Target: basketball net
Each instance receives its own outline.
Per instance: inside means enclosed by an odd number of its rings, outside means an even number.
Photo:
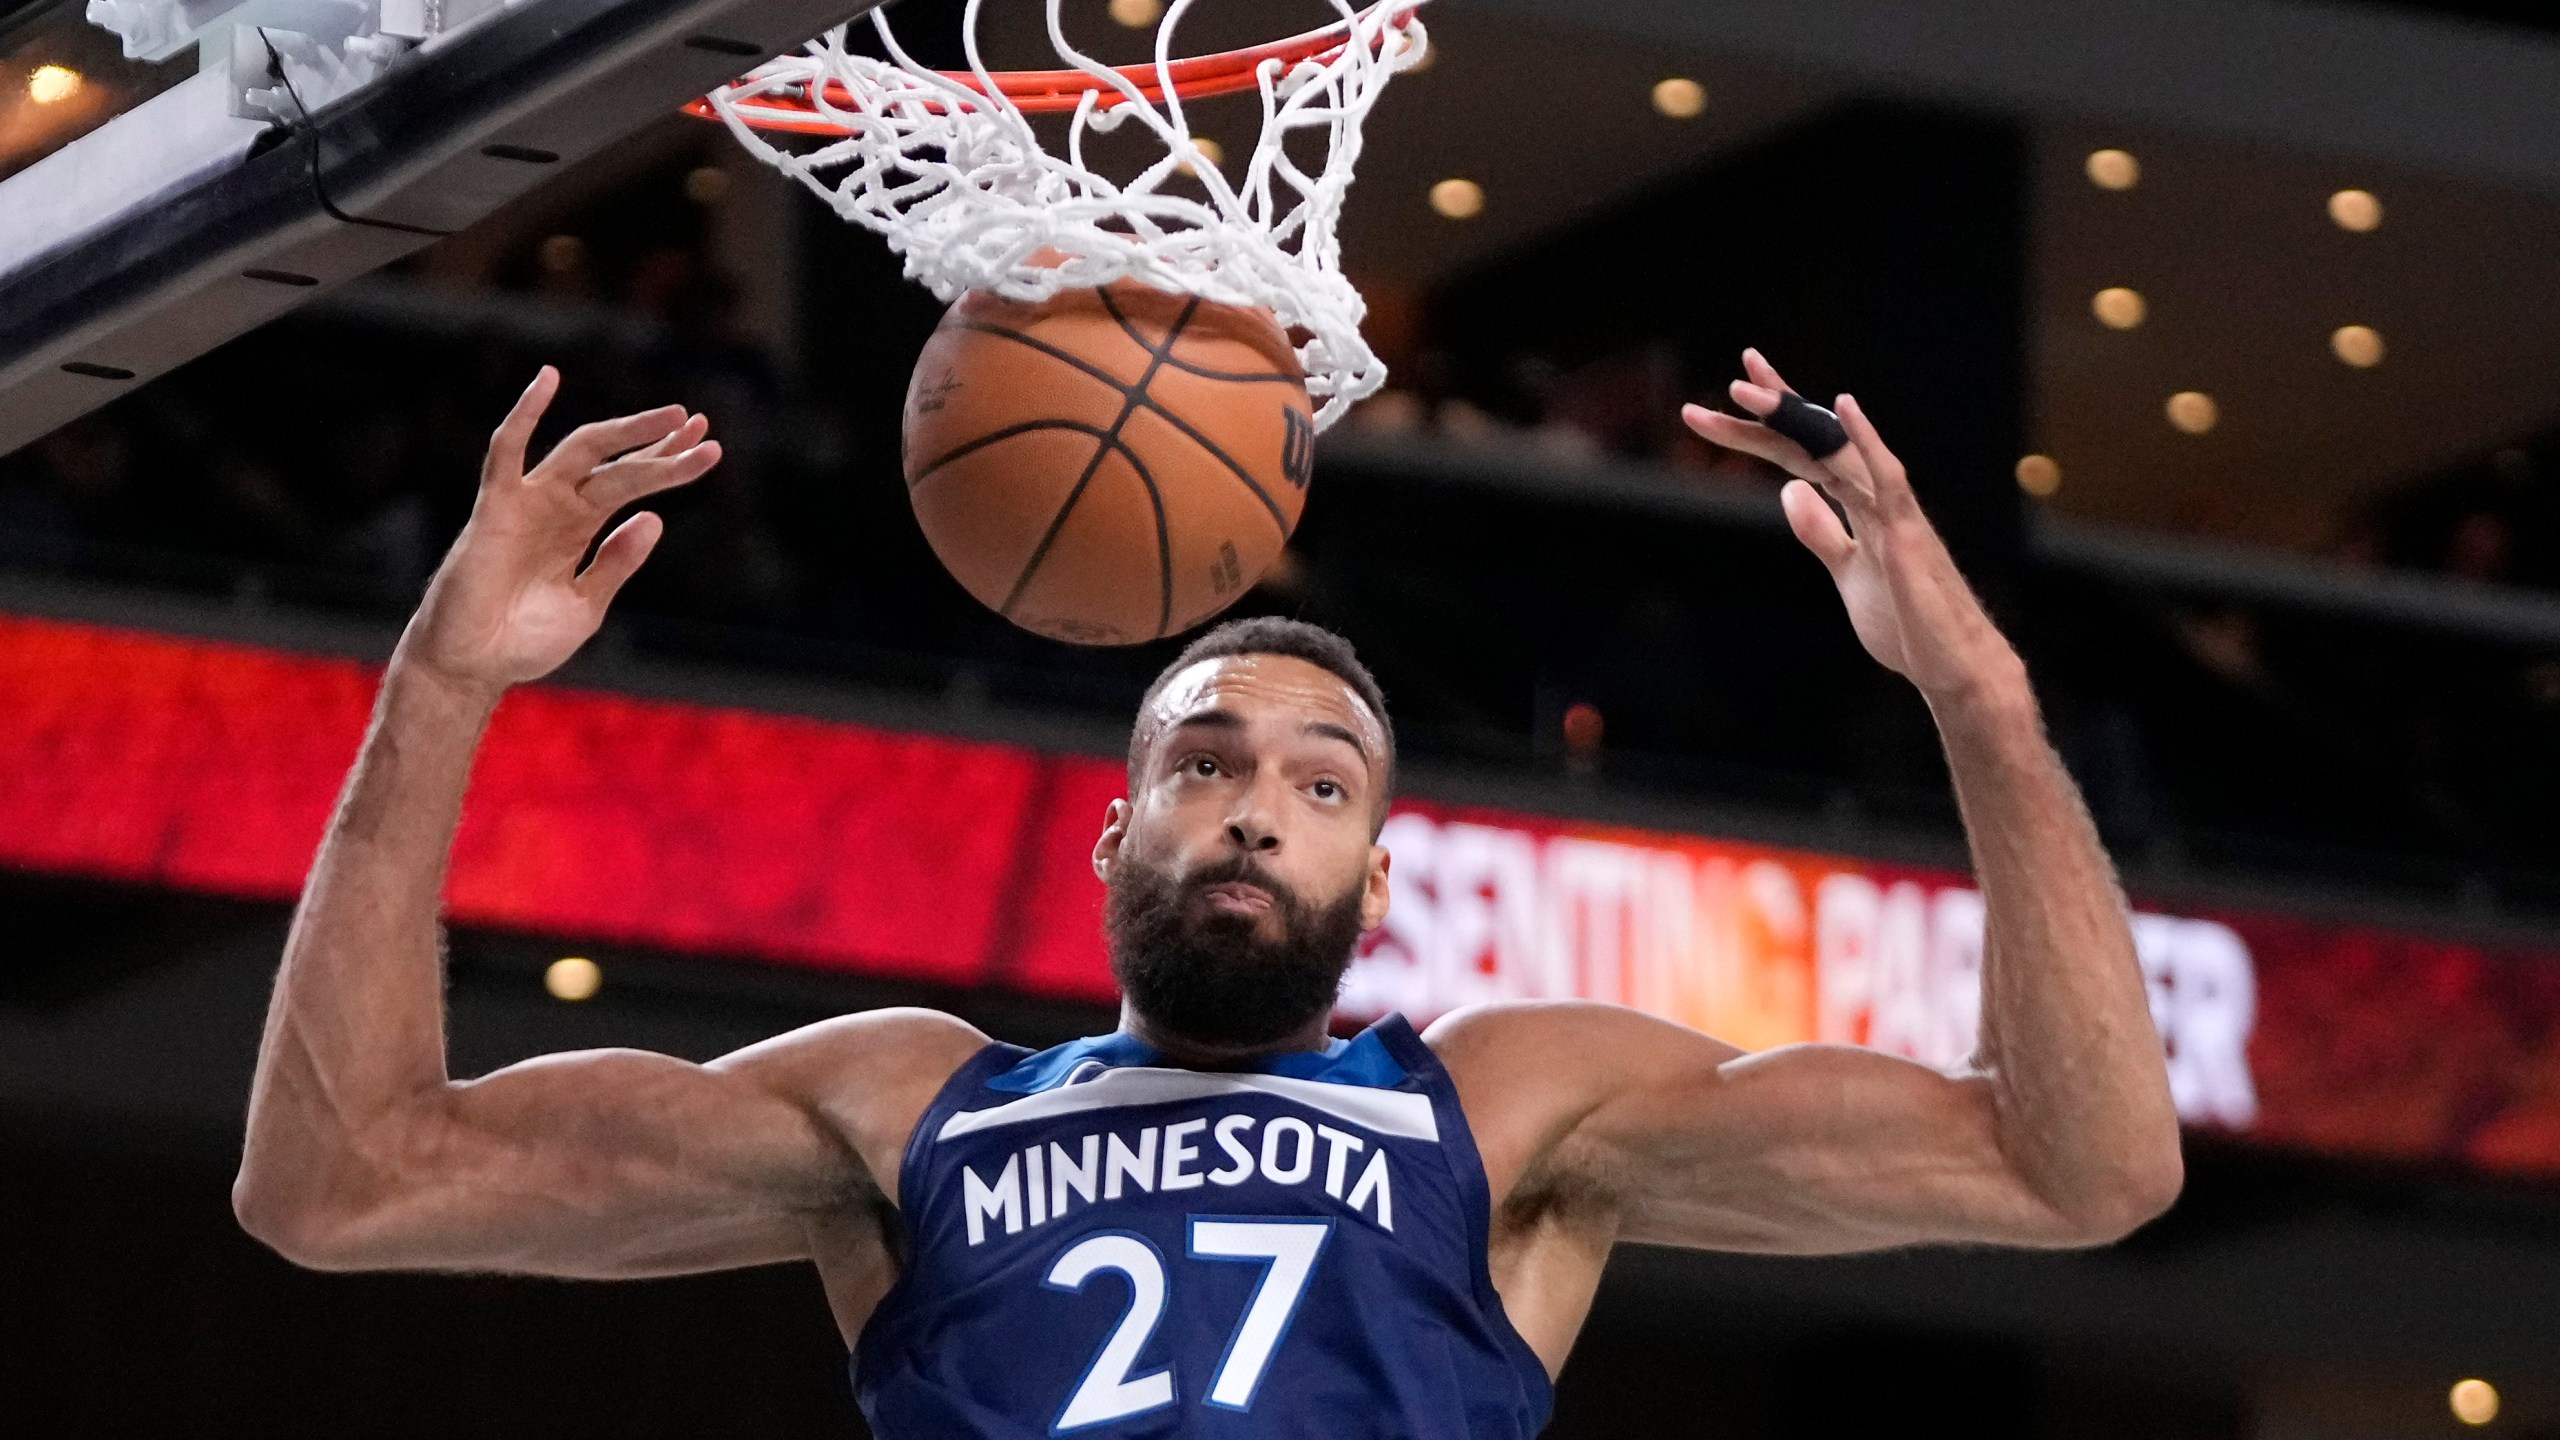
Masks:
[[[1268,308],[1280,324],[1306,336],[1298,351],[1320,430],[1384,384],[1385,368],[1358,331],[1366,304],[1340,271],[1336,226],[1362,143],[1362,123],[1391,75],[1420,61],[1426,40],[1412,0],[1379,0],[1363,10],[1332,0],[1341,20],[1321,33],[1325,46],[1291,58],[1266,55],[1219,81],[1201,77],[1203,63],[1172,58],[1177,25],[1196,0],[1174,0],[1156,29],[1154,64],[1110,69],[1073,47],[1062,32],[1059,0],[1044,0],[1048,37],[1072,70],[1033,78],[1067,82],[1029,103],[1069,113],[1065,156],[1047,153],[1015,95],[1026,76],[986,69],[976,34],[982,0],[969,0],[962,23],[969,71],[942,73],[919,64],[902,48],[879,9],[869,19],[889,59],[852,52],[844,25],[705,98],[752,154],[801,182],[844,218],[882,235],[913,278],[947,302],[976,288],[1035,303],[1064,290],[1128,279],[1224,304]],[[1261,96],[1262,130],[1241,176],[1230,181],[1193,140],[1183,95],[1252,88]],[[1114,184],[1084,164],[1087,137],[1134,124],[1150,132],[1164,153],[1132,180]],[[1286,141],[1305,131],[1324,137],[1324,162],[1311,173],[1286,152]],[[758,127],[839,137],[799,154],[771,143]],[[1197,193],[1168,191],[1180,179]]]

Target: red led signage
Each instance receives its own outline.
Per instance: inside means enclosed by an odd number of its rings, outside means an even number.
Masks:
[[[1396,857],[1388,922],[1368,937],[1344,991],[1344,1008],[1359,1015],[1399,1010],[1420,1019],[1481,999],[1572,995],[1631,1004],[1755,1048],[1809,1039],[1865,1044],[1946,1068],[1963,1064],[1974,1048],[1980,1001],[1983,901],[1966,876],[1830,855],[1411,801],[1400,805],[1382,838]],[[2138,903],[2132,929],[2182,1117],[2273,1143],[2370,1158],[2453,1160],[2491,1169],[2560,1175],[2560,955],[2511,953],[2399,932],[2231,912],[2163,913]]]
[[[1013,941],[999,897],[1038,871],[1016,852],[1042,832],[1030,810],[1064,762],[1025,749],[541,686],[516,692],[502,705],[475,773],[448,888],[454,919],[574,937],[760,957],[959,984],[982,983]],[[0,863],[271,899],[295,896],[368,717],[376,671],[353,662],[0,616]]]
[[[1094,1001],[1111,998],[1089,851],[1122,778],[1118,762],[738,710],[536,686],[501,708],[474,779],[449,886],[449,911],[462,923]],[[1816,1038],[1866,1044],[1947,1067],[1971,1052],[1979,995],[1982,902],[1965,877],[1835,856],[1419,801],[1400,803],[1384,838],[1397,857],[1391,918],[1367,939],[1344,992],[1346,1012],[1431,1016],[1483,998],[1579,995],[1635,1005],[1755,1047]],[[2135,935],[2181,1111],[2191,1123],[2331,1153],[2560,1175],[2560,958],[2256,914],[2163,912],[2142,908]],[[295,895],[368,715],[376,673],[350,662],[47,621],[0,617],[0,865],[282,900]]]

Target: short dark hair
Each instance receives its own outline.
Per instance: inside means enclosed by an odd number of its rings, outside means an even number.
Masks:
[[[1204,633],[1187,645],[1149,686],[1139,704],[1127,754],[1131,789],[1137,788],[1145,747],[1151,736],[1145,720],[1162,691],[1180,673],[1204,661],[1246,655],[1269,654],[1295,658],[1324,669],[1344,682],[1377,719],[1386,740],[1385,785],[1375,808],[1382,817],[1392,789],[1396,763],[1395,733],[1382,690],[1347,639],[1321,626],[1288,617],[1258,616],[1227,621]]]

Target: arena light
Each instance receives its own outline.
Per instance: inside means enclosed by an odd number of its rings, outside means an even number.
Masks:
[[[2037,453],[2021,457],[2015,468],[2015,478],[2021,489],[2038,498],[2048,497],[2057,492],[2061,483],[2062,473],[2058,462],[2048,455]]]
[[[1569,752],[1579,758],[1587,759],[1597,754],[1603,743],[1605,732],[1605,719],[1598,707],[1587,702],[1576,702],[1565,711],[1561,724],[1562,736]]]
[[[1471,219],[1482,211],[1484,200],[1483,188],[1474,180],[1454,177],[1439,181],[1429,190],[1429,203],[1434,211],[1444,217],[1455,220]]]
[[[85,81],[78,71],[59,64],[44,64],[33,71],[27,85],[28,98],[37,105],[49,105],[68,99],[79,91]]]
[[[2363,325],[2346,325],[2334,330],[2330,338],[2330,345],[2334,355],[2345,364],[2360,369],[2371,368],[2381,363],[2387,352],[2383,339],[2375,329]]]
[[[1153,25],[1161,16],[1164,8],[1162,0],[1109,0],[1108,13],[1115,22],[1127,28],[1143,28]]]
[[[716,165],[703,165],[690,170],[683,180],[683,192],[689,200],[698,205],[713,206],[726,198],[732,183],[729,173]]]
[[[1692,119],[1703,112],[1708,102],[1707,91],[1698,81],[1685,77],[1668,77],[1653,85],[1651,96],[1653,108],[1663,116],[1676,119]]]
[[[2094,294],[2091,301],[2091,311],[2101,323],[2112,329],[2127,330],[2140,326],[2147,316],[2147,301],[2139,292],[2128,287],[2117,286],[2102,289]]]
[[[2189,435],[2202,435],[2214,429],[2219,419],[2218,406],[2210,395],[2199,391],[2181,391],[2170,397],[2165,406],[2167,418],[2174,427]]]
[[[545,990],[555,998],[565,1002],[580,1002],[593,997],[601,986],[601,969],[595,962],[585,957],[571,956],[553,961],[546,969],[544,976]]]
[[[2453,1414],[2461,1423],[2471,1426],[2485,1426],[2495,1419],[2500,1409],[2500,1396],[2495,1387],[2485,1380],[2465,1377],[2450,1388],[2448,1402]]]
[[[2103,189],[2114,191],[2130,190],[2139,182],[2141,165],[2132,154],[2122,149],[2104,148],[2092,152],[2085,161],[2084,170],[2091,182]]]
[[[2384,211],[2380,201],[2369,192],[2361,189],[2351,188],[2336,191],[2327,202],[2328,214],[2339,227],[2350,232],[2363,233],[2375,230],[2382,222]]]
[[[1191,136],[1191,142],[1210,169],[1222,168],[1224,161],[1223,147],[1209,136]],[[1195,168],[1190,161],[1184,160],[1179,167],[1187,174],[1196,174]]]

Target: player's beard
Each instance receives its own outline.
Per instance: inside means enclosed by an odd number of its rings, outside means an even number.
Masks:
[[[1169,1032],[1207,1044],[1246,1047],[1273,1044],[1330,1012],[1360,935],[1362,887],[1354,883],[1338,900],[1314,905],[1245,857],[1217,863],[1176,882],[1163,870],[1123,855],[1113,869],[1104,918],[1114,972],[1134,1009]],[[1203,907],[1198,898],[1208,887],[1228,883],[1253,884],[1268,893],[1281,934],[1272,940],[1258,934],[1260,917]]]

